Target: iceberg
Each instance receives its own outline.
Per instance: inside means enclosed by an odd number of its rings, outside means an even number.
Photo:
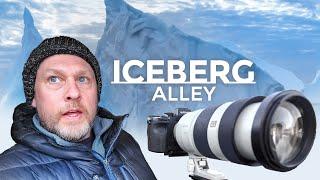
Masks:
[[[42,39],[42,38],[36,27],[35,27],[33,18],[28,8],[25,8],[24,11],[23,15],[24,25],[24,32],[21,43],[22,47],[19,54],[17,59],[16,59],[12,69],[10,69],[8,76],[9,77],[8,82],[4,83],[3,86],[5,86],[5,90],[0,102],[0,106],[4,105],[5,104],[16,105],[22,102],[25,102],[23,91],[22,74],[22,72],[24,64],[32,50],[41,43]]]
[[[177,28],[173,25],[169,26],[161,20],[155,16],[141,11],[134,8],[122,0],[105,0],[106,12],[106,25],[102,36],[98,43],[96,51],[96,55],[101,65],[104,84],[101,103],[112,111],[118,114],[125,113],[131,114],[127,120],[126,127],[128,131],[137,133],[138,129],[145,128],[147,116],[154,114],[161,114],[165,112],[171,111],[178,107],[187,107],[191,109],[203,108],[207,106],[217,105],[224,102],[257,95],[267,95],[285,88],[277,81],[255,64],[252,69],[255,73],[255,80],[256,84],[250,85],[226,85],[221,82],[217,82],[212,101],[192,102],[175,102],[151,101],[152,97],[157,85],[149,85],[111,84],[113,76],[113,62],[116,58],[122,64],[128,60],[137,59],[144,62],[150,59],[171,60],[173,59],[182,60],[186,63],[191,60],[226,60],[231,66],[239,60],[247,58],[218,44],[204,41],[196,37],[188,35]],[[140,69],[134,69],[129,73],[133,76],[146,72]],[[244,77],[246,70],[243,68],[239,75]],[[178,85],[170,85],[174,88],[179,88]],[[164,89],[169,85],[161,85]],[[189,85],[182,85],[188,87]]]

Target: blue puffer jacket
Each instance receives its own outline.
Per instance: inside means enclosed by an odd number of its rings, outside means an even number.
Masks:
[[[156,179],[152,171],[144,158],[139,146],[132,136],[122,130],[122,122],[125,116],[114,116],[109,112],[102,108],[98,108],[98,113],[95,119],[93,129],[95,135],[95,139],[91,150],[83,144],[67,142],[42,128],[36,118],[36,109],[24,103],[16,107],[13,116],[13,124],[11,130],[11,136],[17,144],[4,152],[0,156],[0,179],[42,179],[61,179],[65,180],[100,179],[135,180],[139,179],[144,180],[149,180]]]

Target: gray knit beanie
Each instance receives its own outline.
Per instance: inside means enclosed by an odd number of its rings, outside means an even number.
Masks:
[[[24,65],[24,68],[22,74],[24,90],[26,101],[30,106],[34,97],[34,89],[36,77],[36,74],[40,65],[43,61],[45,59],[51,56],[58,54],[68,54],[77,56],[85,60],[92,68],[95,74],[97,86],[97,90],[98,100],[100,100],[100,96],[102,85],[100,69],[98,61],[95,57],[86,46],[76,39],[64,36],[60,36],[58,37],[48,38],[42,41],[39,46],[36,47],[31,53],[29,57]]]

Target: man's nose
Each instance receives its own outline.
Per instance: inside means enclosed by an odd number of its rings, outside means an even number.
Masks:
[[[65,96],[65,98],[67,101],[70,100],[76,100],[80,98],[80,90],[78,86],[76,81],[74,80],[70,80],[67,84],[67,88]]]

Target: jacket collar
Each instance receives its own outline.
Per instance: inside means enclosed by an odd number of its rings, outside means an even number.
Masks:
[[[110,155],[115,146],[122,128],[123,120],[128,115],[120,116],[115,116],[104,108],[98,107],[97,116],[94,123],[93,130],[95,135],[95,139],[92,146],[92,149],[88,149],[84,144],[67,142],[56,135],[49,132],[40,126],[39,120],[35,118],[37,112],[35,108],[25,103],[22,103],[15,108],[13,116],[13,124],[11,128],[11,136],[16,143],[22,144],[42,153],[59,158],[72,160],[73,159],[91,160],[93,157],[92,151],[94,151],[99,154],[104,158]]]

